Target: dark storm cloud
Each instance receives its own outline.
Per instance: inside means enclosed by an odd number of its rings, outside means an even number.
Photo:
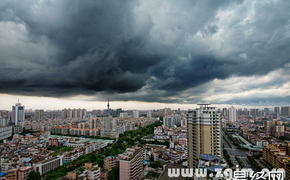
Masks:
[[[252,5],[250,1],[148,1],[30,1],[0,1],[0,26],[2,34],[0,41],[0,93],[58,97],[80,95],[111,94],[117,100],[129,100],[171,102],[184,102],[186,97],[182,93],[188,90],[202,85],[215,79],[226,79],[234,76],[243,76],[266,75],[270,72],[282,68],[289,62],[290,42],[289,3],[285,1],[265,3],[258,1]],[[280,85],[286,81],[274,81],[267,84]],[[249,86],[240,89],[247,90],[258,88],[254,86]],[[187,101],[198,101],[197,97],[191,97]],[[204,90],[199,89],[192,92],[200,93]],[[217,88],[214,92],[221,91]]]

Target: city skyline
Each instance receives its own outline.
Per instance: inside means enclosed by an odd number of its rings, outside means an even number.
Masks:
[[[109,97],[115,102],[122,103],[128,109],[143,109],[144,106],[167,107],[178,105],[187,109],[191,104],[204,103],[255,106],[290,106],[290,65],[289,60],[290,54],[290,30],[289,11],[290,3],[285,1],[215,1],[214,3],[206,1],[184,1],[180,2],[170,1],[137,1],[129,0],[120,2],[110,1],[106,2],[98,1],[32,1],[24,2],[5,0],[1,3],[0,30],[2,37],[0,41],[0,109],[10,109],[18,98],[23,99],[23,103],[32,108],[54,109],[50,104],[56,103],[63,107],[83,107],[89,109],[103,108],[102,103]],[[47,107],[40,106],[43,99],[47,100]],[[30,98],[31,102],[25,102],[26,98]]]
[[[23,98],[18,98],[20,103],[26,106],[26,111],[32,110],[32,111],[40,109],[47,111],[52,111],[65,109],[84,108],[89,111],[96,110],[106,110],[108,101],[100,101],[96,102],[88,101],[77,101],[68,99],[62,100],[55,98],[44,97],[40,98],[38,97],[34,99],[28,96],[26,97],[20,96]],[[182,111],[192,110],[200,107],[196,104],[175,104],[157,103],[135,102],[136,101],[120,102],[110,101],[110,109],[116,109],[121,108],[124,110],[139,110],[143,111],[148,110],[158,110],[166,108],[170,108],[172,110],[176,110],[180,109]],[[244,110],[256,109],[262,110],[265,108],[269,108],[273,113],[275,107],[279,107],[281,112],[281,107],[289,107],[289,105],[273,105],[264,106],[266,105],[255,106],[232,104],[211,104],[211,106],[218,108],[222,111],[223,108],[229,108],[233,105],[236,110],[240,109]],[[4,101],[0,101],[0,110],[6,110],[11,111],[11,107],[18,102],[14,101],[14,97],[6,98],[10,96],[5,96]],[[11,102],[12,104],[7,103]]]

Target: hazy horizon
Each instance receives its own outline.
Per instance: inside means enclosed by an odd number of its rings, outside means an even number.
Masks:
[[[102,110],[107,109],[107,101],[95,101],[97,102],[90,101],[86,101],[70,99],[63,99],[44,97],[17,96],[5,95],[6,96],[0,95],[0,99],[4,99],[4,101],[0,101],[0,110],[7,110],[11,111],[12,106],[16,104],[19,98],[20,103],[25,106],[26,110],[30,109],[35,110],[35,109],[54,110],[61,110],[65,108],[84,108],[88,111],[96,110],[100,109]],[[194,109],[200,107],[196,104],[201,103],[209,103],[207,102],[199,102],[195,104],[190,104],[156,103],[151,103],[132,101],[125,102],[121,102],[115,101],[111,99],[110,102],[110,109],[116,109],[121,108],[124,110],[132,110],[136,109],[141,110],[148,110],[170,108],[176,111],[179,107],[182,110]],[[210,106],[221,108],[227,108],[233,105],[237,109],[242,109],[246,108],[249,110],[250,108],[257,109],[270,108],[271,111],[276,106],[280,107],[287,106],[287,104],[283,105],[273,104],[274,105],[266,104],[245,105],[231,104],[211,104]],[[10,104],[6,103],[10,102]]]

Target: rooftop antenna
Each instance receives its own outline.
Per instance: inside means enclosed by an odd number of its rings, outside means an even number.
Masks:
[[[108,106],[107,111],[107,116],[109,116],[109,105],[110,107],[109,102],[109,98],[108,96],[108,101],[107,108]]]

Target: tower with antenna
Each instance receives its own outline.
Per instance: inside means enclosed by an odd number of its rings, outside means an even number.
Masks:
[[[108,98],[107,111],[107,116],[109,116],[109,105],[110,107],[109,102],[109,96]]]

